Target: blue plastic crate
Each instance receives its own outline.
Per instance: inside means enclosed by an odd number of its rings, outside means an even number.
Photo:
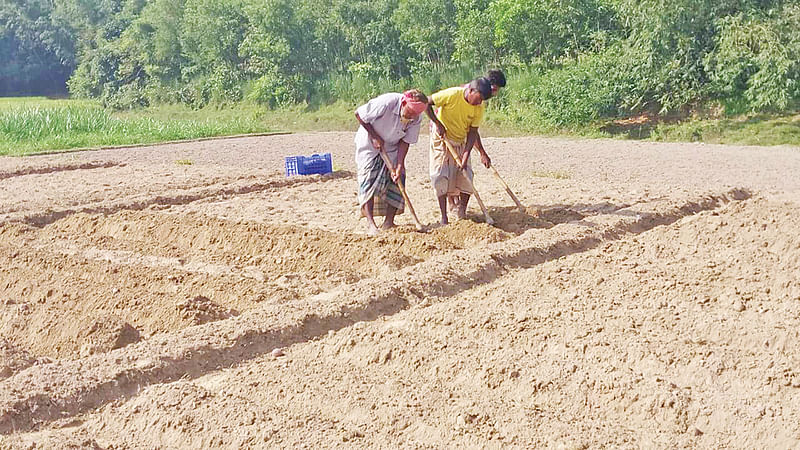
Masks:
[[[299,175],[324,174],[333,172],[332,165],[332,157],[329,152],[324,154],[314,154],[311,156],[295,156],[285,157],[285,170],[286,176]]]

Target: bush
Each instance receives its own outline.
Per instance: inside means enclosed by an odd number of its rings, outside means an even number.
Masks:
[[[247,96],[248,99],[257,103],[265,104],[272,108],[288,106],[301,101],[304,96],[298,85],[302,86],[304,84],[298,76],[296,80],[287,79],[276,72],[270,75],[265,75],[254,81],[250,86]]]
[[[800,19],[800,5],[791,5],[762,16],[741,14],[718,20],[720,30],[715,51],[706,58],[705,65],[711,75],[713,95],[722,100],[727,113],[732,113],[786,110],[797,104],[800,94],[800,30],[796,27]]]
[[[574,56],[589,49],[592,43],[592,34],[599,30],[616,29],[613,12],[602,0],[546,0],[530,1],[508,0],[494,0],[488,10],[494,22],[495,45],[500,48],[504,48],[524,62],[531,62],[537,59],[549,61],[558,61],[567,56]]]
[[[583,56],[573,63],[566,64],[561,68],[538,72],[534,70],[527,74],[527,86],[517,86],[520,91],[519,100],[529,103],[537,116],[547,125],[554,127],[566,127],[589,123],[598,119],[616,117],[627,113],[626,105],[635,93],[634,80],[630,79],[630,75],[620,70],[622,66],[618,57],[612,54]]]
[[[149,102],[145,93],[144,83],[140,82],[138,83],[124,84],[115,89],[106,89],[100,99],[102,106],[116,110],[132,109],[149,106]]]

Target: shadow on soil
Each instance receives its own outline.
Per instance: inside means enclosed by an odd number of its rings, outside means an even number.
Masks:
[[[530,229],[547,229],[559,224],[580,221],[598,214],[613,214],[623,209],[632,206],[627,204],[618,205],[607,202],[592,204],[581,203],[569,205],[565,204],[551,205],[532,205],[527,207],[524,213],[515,207],[496,207],[488,208],[488,212],[495,222],[493,226],[507,232],[519,235]],[[478,222],[484,222],[484,216],[479,213],[471,212],[466,216],[471,220]]]

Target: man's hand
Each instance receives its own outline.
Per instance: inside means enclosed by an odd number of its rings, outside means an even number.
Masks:
[[[481,154],[481,161],[487,169],[491,167],[491,160],[487,153],[483,152]]]
[[[446,130],[444,126],[440,123],[436,122],[438,123],[435,123],[437,129],[437,133],[444,139],[446,136]]]
[[[402,176],[405,172],[405,170],[404,166],[400,165],[398,165],[395,169],[395,170],[390,172],[393,182],[398,183]]]
[[[466,168],[469,162],[470,158],[470,152],[468,151],[462,154],[461,160],[459,166],[460,169],[463,170]]]

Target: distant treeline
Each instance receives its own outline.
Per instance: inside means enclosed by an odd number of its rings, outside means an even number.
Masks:
[[[250,99],[273,107],[304,102],[360,101],[383,90],[419,87],[428,92],[472,77],[494,66],[509,73],[509,87],[493,105],[525,119],[559,127],[642,113],[670,113],[714,106],[727,113],[795,110],[800,101],[800,0],[185,0],[0,0],[0,95],[50,93],[66,86],[73,96],[98,98],[109,107],[126,108],[164,102],[179,102],[197,106]]]

